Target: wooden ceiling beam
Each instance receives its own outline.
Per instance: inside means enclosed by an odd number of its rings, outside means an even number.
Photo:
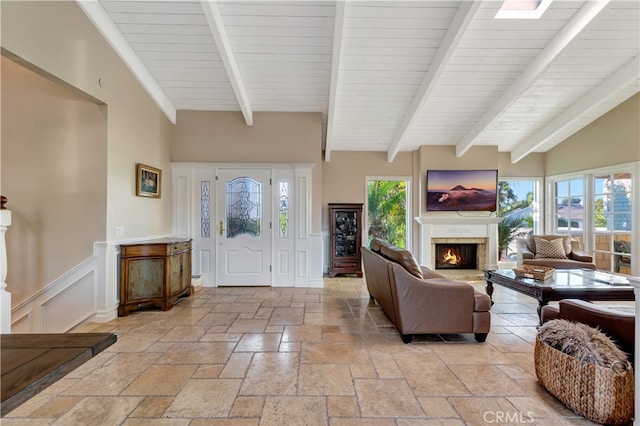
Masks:
[[[335,115],[337,92],[338,83],[340,70],[341,52],[343,44],[343,35],[345,14],[346,0],[337,0],[335,4],[335,11],[332,56],[330,83],[326,136],[325,147],[325,161],[330,161],[331,154],[333,145],[335,120]]]
[[[214,39],[235,95],[247,125],[252,127],[253,123],[253,112],[249,98],[247,93],[225,28],[216,0],[201,0],[201,5],[212,35]]]
[[[122,60],[159,108],[165,114],[172,124],[176,124],[176,108],[152,76],[146,67],[98,1],[93,0],[77,0],[77,3],[86,15]]]
[[[630,61],[617,70],[617,71],[582,97],[524,142],[511,151],[511,162],[514,163],[519,161],[542,145],[556,134],[567,127],[604,101],[608,97],[616,93],[636,81],[640,76],[640,67],[639,56],[636,56]]]
[[[398,153],[403,143],[404,138],[410,130],[419,115],[421,110],[438,82],[438,80],[454,52],[482,2],[480,1],[462,1],[438,49],[430,66],[401,123],[387,152],[387,161],[392,162]]]
[[[557,57],[588,25],[608,4],[611,0],[598,0],[587,2],[568,22],[536,57],[512,84],[471,129],[456,145],[456,156],[461,158],[474,144],[479,135],[487,128],[516,100],[534,83],[545,70]]]

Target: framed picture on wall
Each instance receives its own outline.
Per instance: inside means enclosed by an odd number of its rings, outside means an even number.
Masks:
[[[156,168],[140,163],[136,163],[136,174],[137,178],[136,183],[136,195],[146,197],[161,198],[161,178],[162,173],[161,169]]]

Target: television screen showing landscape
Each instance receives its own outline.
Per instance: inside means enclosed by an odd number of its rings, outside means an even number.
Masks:
[[[427,170],[427,211],[484,211],[495,212],[497,205],[497,170]]]

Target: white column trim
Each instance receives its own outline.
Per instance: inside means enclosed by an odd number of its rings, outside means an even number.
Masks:
[[[0,307],[1,311],[0,320],[0,332],[4,334],[11,334],[11,293],[6,291],[7,263],[6,243],[5,236],[6,230],[11,224],[12,219],[11,210],[0,210]]]

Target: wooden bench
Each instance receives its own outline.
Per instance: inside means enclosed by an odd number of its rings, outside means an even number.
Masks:
[[[65,333],[61,334],[0,334],[1,344],[0,357],[1,416],[5,415],[88,360],[116,342],[117,336],[113,333]]]

